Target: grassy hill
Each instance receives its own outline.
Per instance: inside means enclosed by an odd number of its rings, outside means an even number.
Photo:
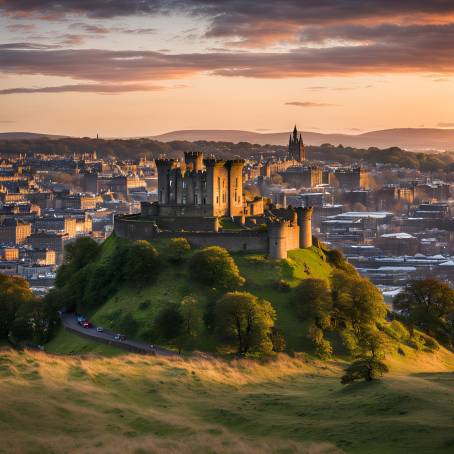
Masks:
[[[101,307],[89,315],[94,323],[148,342],[157,343],[158,340],[153,332],[153,319],[165,304],[180,302],[186,295],[193,295],[204,305],[217,300],[222,293],[215,289],[208,288],[193,281],[189,277],[187,261],[180,265],[171,265],[162,270],[157,279],[152,285],[140,287],[125,284]],[[290,351],[306,351],[311,348],[304,325],[297,320],[291,306],[291,294],[277,288],[276,283],[281,279],[285,280],[291,287],[295,287],[303,279],[310,277],[328,279],[333,268],[328,262],[322,249],[314,248],[290,251],[288,260],[276,261],[267,260],[264,255],[251,253],[236,253],[232,254],[242,276],[246,278],[246,282],[242,289],[272,302],[277,314],[277,326],[285,335],[287,346]],[[88,347],[84,347],[79,351],[80,342],[72,346],[67,335],[60,333],[50,346],[53,352],[69,353],[86,352]],[[117,245],[124,241],[112,235],[103,245],[99,262],[107,260]],[[199,338],[196,348],[206,351],[214,351],[217,343],[207,334]],[[164,241],[153,243],[161,254],[165,255],[168,244]],[[124,322],[131,316],[136,323]]]
[[[443,349],[433,355],[406,350],[407,357],[396,356],[390,359],[391,373],[379,382],[343,387],[339,382],[341,362],[314,362],[302,356],[292,358],[282,355],[269,362],[246,360],[225,361],[210,359],[168,359],[127,355],[114,358],[54,356],[39,352],[15,352],[5,349],[0,351],[0,453],[132,453],[136,454],[196,452],[237,453],[348,453],[387,454],[413,452],[420,454],[452,452],[454,445],[454,358]]]

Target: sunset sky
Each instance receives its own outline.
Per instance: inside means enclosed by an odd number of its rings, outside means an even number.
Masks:
[[[354,133],[393,127],[454,127],[454,1],[397,0],[252,0],[0,0],[0,131],[25,131],[86,136],[146,136],[179,129],[239,129],[257,131],[286,131],[296,124],[305,131]]]

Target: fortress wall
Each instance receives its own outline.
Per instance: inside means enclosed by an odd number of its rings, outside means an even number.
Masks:
[[[223,232],[221,233],[205,233],[201,234],[193,233],[186,233],[182,236],[186,237],[192,246],[196,247],[219,246],[231,251],[253,251],[268,253],[268,237],[266,232],[227,232],[229,233]],[[174,232],[171,236],[175,236]]]
[[[115,216],[114,227],[114,231],[119,237],[128,239],[133,240],[140,240],[138,239],[150,240],[155,237],[155,233],[151,222],[145,222],[137,220],[137,215],[127,216],[128,217]]]
[[[221,246],[230,251],[254,251],[268,253],[268,232],[258,231],[222,232],[207,231],[191,232],[186,231],[178,232],[155,232],[151,221],[138,220],[137,214],[131,216],[116,216],[115,219],[114,231],[119,237],[131,240],[151,240],[154,238],[162,238],[185,237],[193,247]],[[215,222],[216,218],[201,218],[200,221]]]

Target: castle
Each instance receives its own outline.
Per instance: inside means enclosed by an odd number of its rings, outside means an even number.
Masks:
[[[312,247],[311,219],[313,208],[297,208],[277,209],[272,206],[264,207],[264,199],[258,198],[246,202],[243,192],[243,172],[244,160],[238,159],[225,161],[213,158],[204,159],[201,152],[186,152],[183,161],[164,158],[155,159],[158,173],[158,201],[154,203],[143,202],[140,215],[116,215],[114,223],[114,230],[117,235],[131,240],[160,238],[185,237],[195,247],[217,245],[232,251],[252,251],[266,253],[270,259],[280,259],[287,258],[287,252],[292,249]],[[300,139],[299,157],[304,148]]]

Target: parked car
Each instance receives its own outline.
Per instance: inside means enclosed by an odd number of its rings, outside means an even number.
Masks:
[[[82,324],[83,328],[88,329],[88,328],[92,328],[93,326],[91,322],[87,320],[83,321]]]
[[[121,340],[121,335],[120,334],[116,334],[114,337],[115,340]]]
[[[86,322],[86,318],[84,316],[80,315],[81,316],[77,316],[77,321],[81,326],[85,320]]]
[[[97,327],[96,331],[97,329],[97,332],[103,332],[104,331],[103,327]]]

